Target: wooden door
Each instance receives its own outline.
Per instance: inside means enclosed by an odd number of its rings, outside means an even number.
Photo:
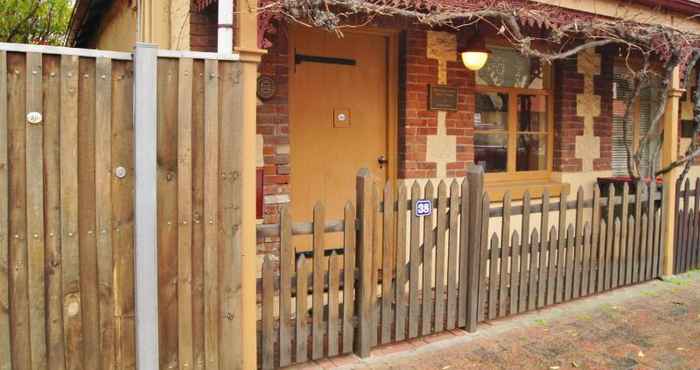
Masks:
[[[346,33],[342,39],[330,32],[297,28],[292,33],[292,61],[290,73],[290,117],[291,211],[296,221],[311,221],[314,203],[321,201],[326,205],[326,220],[342,220],[344,203],[355,200],[355,175],[359,169],[365,167],[371,170],[381,187],[387,179],[387,166],[379,161],[380,157],[387,158],[388,86],[387,60],[388,38],[381,35],[361,33]],[[328,238],[327,248],[332,248],[336,238]],[[307,250],[306,243],[298,243],[297,249]]]

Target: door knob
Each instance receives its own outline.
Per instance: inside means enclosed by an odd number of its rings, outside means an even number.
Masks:
[[[388,162],[388,161],[384,155],[382,155],[377,158],[378,164],[379,162],[380,169],[384,167]]]

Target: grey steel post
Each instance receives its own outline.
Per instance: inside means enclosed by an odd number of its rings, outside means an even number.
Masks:
[[[135,239],[134,253],[135,273],[135,313],[136,335],[136,360],[137,368],[143,370],[159,368],[158,333],[157,240],[156,236],[157,218],[157,200],[156,196],[157,176],[156,150],[157,138],[157,45],[137,42],[134,55],[134,91],[133,95],[134,129],[134,153],[135,175],[134,217]]]

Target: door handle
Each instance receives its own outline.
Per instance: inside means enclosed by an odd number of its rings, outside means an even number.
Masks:
[[[388,162],[388,159],[383,155],[382,155],[377,158],[377,161],[379,164],[381,170]]]

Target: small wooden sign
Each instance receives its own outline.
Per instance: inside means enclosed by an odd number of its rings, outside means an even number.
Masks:
[[[458,88],[444,85],[429,85],[429,105],[428,109],[434,111],[457,111],[458,97]]]

